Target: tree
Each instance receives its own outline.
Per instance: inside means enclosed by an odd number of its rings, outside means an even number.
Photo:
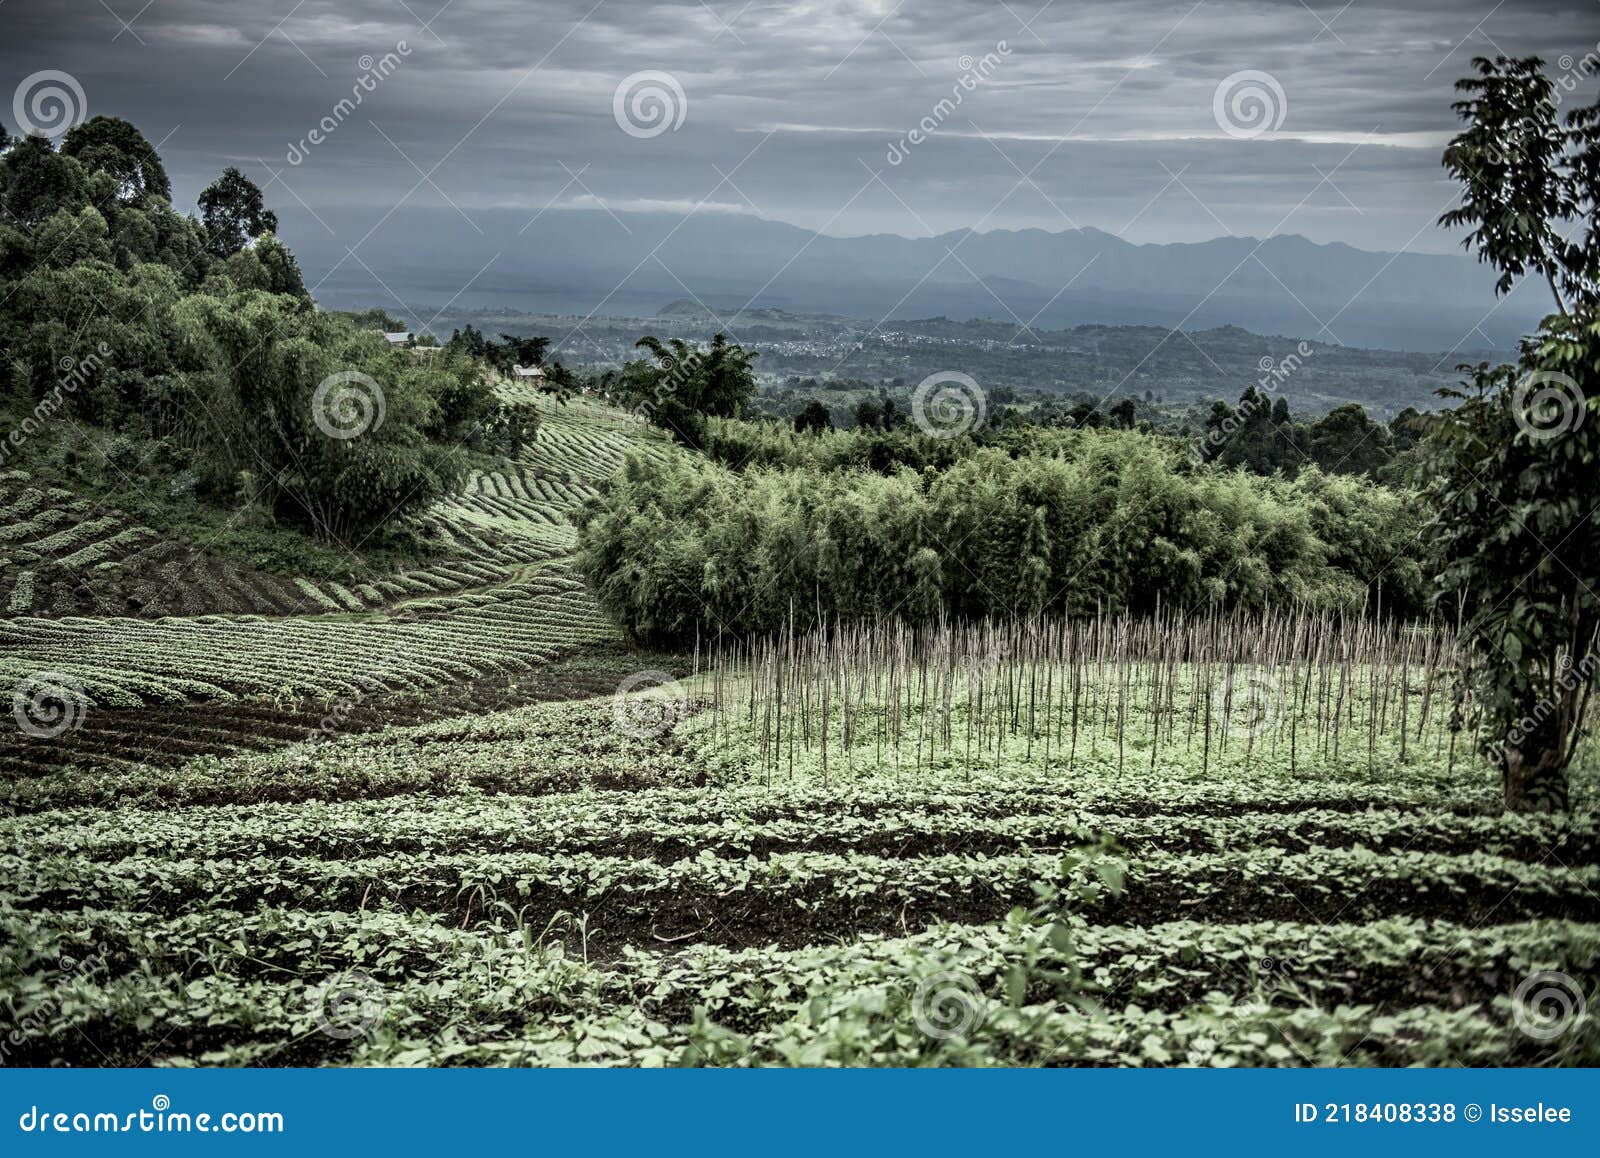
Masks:
[[[883,404],[870,398],[862,400],[855,408],[854,415],[857,426],[867,429],[877,428],[883,422],[884,412]]]
[[[87,184],[82,165],[73,158],[61,156],[43,136],[29,134],[0,156],[0,200],[9,215],[29,228],[60,210],[78,211],[88,203]]]
[[[651,354],[651,361],[634,361],[624,368],[623,385],[630,401],[657,425],[671,432],[687,445],[698,447],[703,439],[706,417],[730,418],[739,416],[756,387],[752,363],[757,355],[730,341],[719,331],[704,351],[675,337],[664,343],[652,335],[641,337],[635,345]]]
[[[831,415],[827,407],[818,400],[813,399],[794,417],[793,426],[796,432],[820,433],[832,429]]]
[[[1372,421],[1358,403],[1349,403],[1332,410],[1317,421],[1304,428],[1300,447],[1304,454],[1326,471],[1342,473],[1368,473],[1382,465],[1393,455],[1388,429]]]
[[[276,233],[278,224],[276,214],[265,208],[262,190],[236,168],[229,165],[220,178],[203,190],[198,199],[206,235],[206,249],[215,256],[226,257],[244,248],[253,239],[266,233]]]
[[[882,430],[887,431],[893,431],[904,424],[904,417],[898,410],[892,397],[885,394],[881,396],[882,406]]]
[[[1568,806],[1568,771],[1596,675],[1600,604],[1600,353],[1600,257],[1594,217],[1600,185],[1600,103],[1558,120],[1553,89],[1537,58],[1516,59],[1474,60],[1477,74],[1456,84],[1471,96],[1454,107],[1469,126],[1448,146],[1443,163],[1464,185],[1462,205],[1441,216],[1443,225],[1472,225],[1467,242],[1500,273],[1496,293],[1507,293],[1524,274],[1545,279],[1558,308],[1523,342],[1518,365],[1462,367],[1472,375],[1468,389],[1440,391],[1461,404],[1429,422],[1418,477],[1434,519],[1427,526],[1440,559],[1438,603],[1464,611],[1465,680],[1480,708],[1477,747],[1501,774],[1505,804],[1515,810],[1559,810]],[[1563,241],[1563,224],[1574,219],[1587,230],[1575,241]]]
[[[1445,227],[1471,226],[1462,244],[1498,270],[1497,293],[1507,293],[1519,277],[1530,273],[1547,281],[1559,313],[1570,314],[1570,303],[1593,299],[1600,288],[1600,238],[1594,217],[1600,180],[1596,133],[1600,120],[1600,104],[1569,114],[1566,127],[1561,124],[1555,91],[1539,57],[1473,59],[1477,75],[1457,81],[1456,89],[1470,95],[1451,106],[1469,126],[1452,140],[1444,154],[1444,167],[1463,184],[1462,203],[1439,219]],[[1588,226],[1579,241],[1564,239],[1572,224]]]
[[[542,336],[525,337],[501,333],[501,337],[505,352],[505,359],[509,366],[543,366],[546,352],[550,344],[550,338]]]
[[[1112,425],[1121,429],[1131,429],[1135,423],[1136,411],[1136,404],[1132,398],[1123,398],[1114,404],[1108,412]]]
[[[69,129],[61,141],[60,153],[77,158],[88,170],[108,173],[117,182],[119,202],[124,205],[135,205],[150,196],[169,202],[171,195],[170,181],[155,149],[133,124],[120,118],[98,115]]]

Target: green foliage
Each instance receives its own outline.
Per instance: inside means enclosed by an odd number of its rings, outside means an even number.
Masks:
[[[1526,273],[1546,279],[1559,308],[1524,344],[1518,366],[1473,367],[1471,391],[1441,391],[1461,404],[1432,422],[1420,478],[1430,512],[1429,534],[1443,561],[1437,598],[1465,616],[1471,661],[1465,678],[1482,711],[1477,744],[1502,773],[1507,806],[1520,809],[1563,809],[1569,800],[1567,774],[1600,663],[1600,534],[1594,519],[1600,504],[1600,421],[1600,252],[1594,215],[1600,196],[1600,105],[1574,111],[1561,126],[1554,91],[1537,58],[1515,59],[1475,60],[1478,75],[1456,85],[1472,96],[1454,106],[1469,126],[1447,148],[1443,163],[1464,185],[1463,204],[1440,218],[1445,225],[1472,225],[1465,241],[1500,272],[1498,291],[1506,292]],[[1574,242],[1563,240],[1574,219],[1587,230]]]
[[[8,1064],[192,1064],[1261,1065],[1584,1065],[1600,1058],[1594,1018],[1575,1013],[1554,1037],[1517,1032],[1530,1013],[1512,991],[1539,969],[1587,979],[1597,966],[1595,816],[1499,818],[1462,812],[1485,796],[1435,765],[1295,779],[1277,764],[1200,779],[1185,770],[1117,776],[1114,761],[1082,762],[1065,798],[1061,769],[1013,762],[966,778],[950,767],[896,779],[880,767],[829,789],[806,779],[767,789],[692,719],[673,736],[622,738],[609,700],[502,712],[161,770],[137,766],[116,777],[70,769],[7,784],[0,996],[16,1021]],[[371,1024],[343,1039],[317,1031],[319,985],[359,969],[382,997]],[[695,789],[695,777],[720,764],[731,782]],[[760,726],[742,727],[721,745],[747,743]]]
[[[170,181],[156,151],[145,137],[129,122],[120,118],[97,115],[69,129],[61,141],[60,154],[78,159],[88,171],[108,174],[116,183],[118,200],[125,205],[134,205],[148,197],[169,202],[171,195]]]
[[[1150,610],[1155,606],[1259,608],[1293,603],[1358,610],[1382,587],[1385,606],[1399,613],[1417,611],[1423,600],[1413,543],[1419,516],[1401,497],[1355,478],[1335,480],[1311,470],[1295,480],[1268,480],[1190,464],[1178,445],[1135,432],[1056,433],[1043,447],[949,447],[950,461],[917,469],[893,465],[881,473],[836,458],[878,442],[867,434],[755,434],[751,441],[785,469],[750,467],[741,473],[681,455],[654,462],[631,461],[581,518],[579,562],[607,612],[639,638],[689,641],[697,630],[774,630],[792,610],[829,619],[1009,616],[1043,611]],[[708,424],[709,442],[725,452],[740,424]]]
[[[621,403],[641,413],[687,446],[699,447],[704,439],[707,419],[738,417],[756,388],[752,364],[757,355],[730,341],[719,331],[704,351],[675,337],[664,343],[652,336],[641,337],[635,346],[648,352],[652,359],[627,362],[612,391]]]
[[[1456,89],[1469,95],[1452,106],[1468,127],[1454,138],[1444,153],[1444,167],[1463,185],[1462,204],[1440,216],[1441,225],[1472,227],[1462,242],[1499,271],[1497,291],[1504,294],[1526,273],[1547,281],[1561,313],[1577,302],[1600,297],[1600,235],[1594,215],[1600,196],[1600,168],[1596,134],[1600,121],[1600,104],[1570,113],[1562,125],[1557,94],[1538,57],[1516,59],[1499,56],[1473,59],[1477,75],[1456,81]],[[1571,225],[1583,227],[1582,236],[1570,241],[1565,238]]]
[[[478,403],[490,399],[472,364],[442,355],[424,364],[340,320],[306,307],[300,298],[258,290],[236,291],[226,296],[193,295],[177,311],[191,351],[209,372],[194,400],[212,419],[200,433],[214,485],[224,485],[243,470],[257,473],[263,502],[276,516],[353,547],[384,524],[421,510],[456,487],[464,477],[464,455],[428,436],[447,436],[479,418]],[[357,376],[347,401],[358,413],[335,413],[337,395],[323,386],[339,375]],[[344,435],[355,418],[354,434]]]
[[[97,116],[67,133],[58,152],[41,136],[17,142],[0,155],[0,195],[20,228],[0,227],[0,404],[29,426],[23,455],[50,462],[42,441],[57,415],[138,439],[167,440],[185,450],[199,497],[223,507],[262,509],[281,522],[351,546],[415,513],[460,484],[466,472],[463,445],[518,450],[537,433],[538,415],[529,403],[502,403],[470,353],[441,353],[426,359],[392,348],[346,319],[318,312],[258,187],[232,167],[199,196],[204,224],[179,216],[166,201],[171,188],[157,154],[131,124]],[[338,375],[363,378],[373,419],[352,437],[330,435],[318,419],[339,418],[354,398],[347,384],[317,391]]]
[[[818,400],[812,399],[793,420],[793,429],[799,433],[811,433],[815,434],[832,429],[832,420],[828,408]]]
[[[266,208],[261,189],[235,167],[229,166],[217,180],[203,190],[198,200],[206,237],[206,249],[214,256],[224,258],[241,250],[253,239],[263,234],[276,233],[277,216]]]
[[[1600,662],[1596,649],[1600,620],[1600,528],[1595,523],[1600,446],[1600,322],[1592,308],[1577,316],[1549,318],[1540,337],[1528,341],[1519,367],[1475,367],[1472,392],[1456,392],[1461,404],[1439,417],[1432,426],[1421,484],[1433,519],[1427,527],[1445,564],[1438,578],[1440,603],[1463,608],[1474,661],[1466,674],[1484,715],[1478,744],[1505,777],[1508,804],[1521,808],[1565,808],[1567,797],[1566,772]],[[1530,413],[1528,387],[1550,372],[1564,374],[1580,393],[1568,397],[1570,430],[1543,431]]]

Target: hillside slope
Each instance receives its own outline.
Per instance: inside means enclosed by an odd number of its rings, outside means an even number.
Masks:
[[[666,440],[623,412],[579,398],[564,406],[548,405],[537,441],[498,469],[472,474],[463,493],[435,506],[422,522],[442,551],[432,565],[347,584],[276,575],[237,566],[197,545],[164,540],[153,531],[14,473],[0,477],[0,596],[11,610],[0,624],[0,683],[31,699],[39,686],[63,686],[73,698],[74,728],[46,738],[11,729],[0,742],[0,770],[77,763],[167,762],[203,752],[301,739],[332,710],[341,728],[392,721],[397,696],[408,703],[398,719],[418,719],[545,695],[533,688],[506,698],[508,680],[584,648],[621,643],[567,563],[576,539],[570,516],[630,451],[659,452]],[[580,679],[579,690],[602,690]]]

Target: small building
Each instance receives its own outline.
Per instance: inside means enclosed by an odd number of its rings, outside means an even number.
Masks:
[[[392,345],[401,346],[408,345],[412,339],[412,335],[410,332],[403,331],[399,332],[385,332],[383,335],[385,341]]]
[[[513,366],[513,377],[519,381],[540,381],[546,377],[544,369],[539,366],[519,366]]]

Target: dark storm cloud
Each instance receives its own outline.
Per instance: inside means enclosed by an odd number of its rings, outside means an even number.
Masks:
[[[1442,0],[1127,0],[1117,3],[848,0],[689,0],[685,2],[450,0],[259,0],[246,4],[129,0],[6,0],[0,8],[0,96],[40,69],[64,69],[82,84],[90,111],[126,115],[162,146],[185,201],[229,162],[249,170],[283,209],[368,209],[375,223],[399,201],[474,209],[604,204],[618,209],[706,205],[709,212],[754,212],[840,233],[1088,224],[1146,241],[1290,231],[1372,247],[1446,249],[1452,241],[1428,225],[1451,196],[1438,165],[1439,144],[1453,130],[1451,85],[1474,54],[1503,52],[1580,60],[1600,42],[1600,8],[1591,0],[1447,3]],[[621,79],[644,69],[670,72],[688,98],[683,126],[647,140],[625,134],[613,119],[612,97]],[[1221,79],[1247,69],[1267,73],[1283,91],[1283,122],[1264,138],[1235,140],[1218,127],[1211,101]],[[336,107],[386,53],[399,62],[346,114]],[[947,113],[936,108],[986,53],[999,63]],[[938,128],[891,166],[888,148],[930,115]],[[321,144],[307,144],[310,131],[330,116],[338,123]]]

